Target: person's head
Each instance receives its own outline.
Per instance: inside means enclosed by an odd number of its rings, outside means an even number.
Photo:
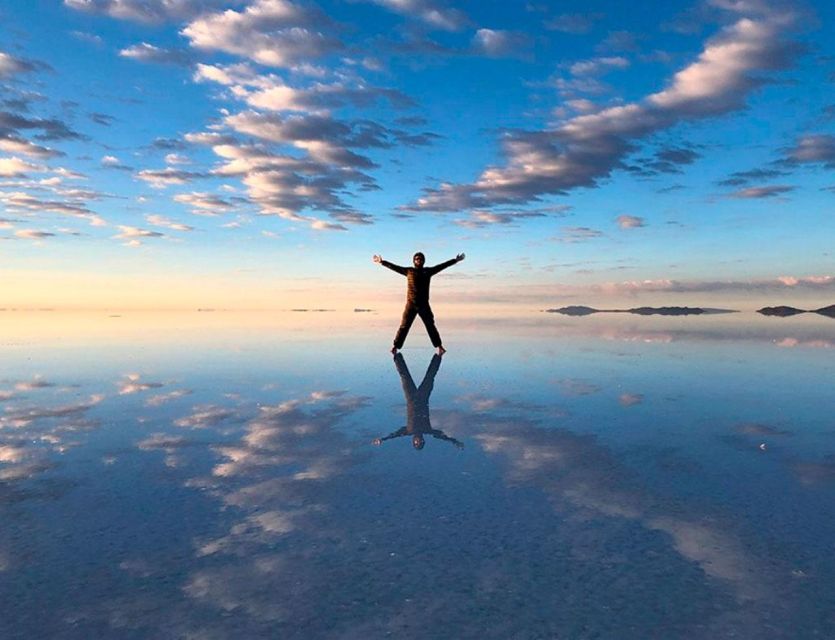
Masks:
[[[424,438],[422,434],[416,434],[412,436],[412,441],[413,447],[417,450],[424,448],[425,444]]]
[[[415,267],[420,268],[424,266],[425,260],[425,255],[421,252],[416,252],[413,257],[413,263]]]

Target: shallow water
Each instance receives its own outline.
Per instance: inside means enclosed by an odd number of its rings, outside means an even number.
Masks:
[[[748,314],[688,318],[560,317],[536,312],[522,318],[441,322],[449,353],[436,363],[421,327],[415,326],[399,363],[386,352],[396,318],[370,313],[122,315],[3,312],[0,316],[0,638],[250,638],[806,638],[835,636],[835,420],[833,412],[835,321],[823,317],[763,318]]]

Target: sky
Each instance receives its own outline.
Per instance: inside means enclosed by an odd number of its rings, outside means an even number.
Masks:
[[[420,249],[431,266],[465,251],[467,259],[433,280],[433,300],[465,313],[578,305],[680,304],[755,308],[766,303],[816,307],[835,303],[835,50],[832,3],[743,0],[641,3],[541,1],[303,0],[2,0],[0,15],[0,308],[261,309],[316,308],[392,308],[402,303],[404,282],[370,261],[373,253],[403,265]]]

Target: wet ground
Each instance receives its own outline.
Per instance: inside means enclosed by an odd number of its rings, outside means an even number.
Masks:
[[[479,321],[449,320],[441,326],[449,353],[436,359],[420,326],[415,327],[399,360],[387,353],[393,319],[379,314],[316,313],[245,317],[222,313],[161,317],[145,314],[31,314],[4,312],[0,324],[0,636],[4,638],[676,638],[830,638],[835,636],[835,393],[835,321],[825,318],[763,318],[750,314],[687,318],[559,317],[543,314]]]

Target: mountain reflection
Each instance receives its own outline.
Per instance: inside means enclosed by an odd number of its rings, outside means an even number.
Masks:
[[[461,450],[464,445],[460,441],[431,426],[429,407],[429,399],[434,387],[434,381],[441,365],[442,357],[435,353],[420,385],[416,387],[402,353],[398,352],[394,357],[395,366],[400,377],[407,408],[407,424],[386,436],[374,439],[372,444],[381,445],[384,441],[406,436],[411,436],[412,445],[417,450],[423,449],[425,445],[425,435],[429,435],[433,438],[449,442]]]

